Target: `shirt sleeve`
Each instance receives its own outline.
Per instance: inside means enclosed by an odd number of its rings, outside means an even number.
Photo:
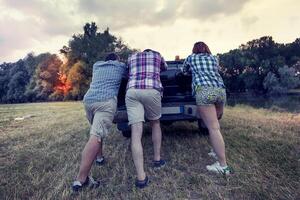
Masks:
[[[122,64],[123,71],[122,78],[127,78],[128,76],[128,65],[124,63],[122,63],[123,65]]]
[[[131,62],[131,56],[129,56],[127,60],[126,66],[128,70]]]
[[[216,63],[217,70],[220,70],[219,57],[217,56],[213,56]]]
[[[187,73],[191,72],[191,69],[190,66],[191,68],[190,64],[191,66],[190,61],[190,56],[188,56],[185,60],[183,64],[183,73]]]
[[[161,71],[163,71],[167,70],[168,65],[167,64],[163,57],[161,57]]]

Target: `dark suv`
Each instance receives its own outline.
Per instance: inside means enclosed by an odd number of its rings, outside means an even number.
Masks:
[[[161,73],[161,81],[164,89],[163,93],[162,104],[162,116],[160,120],[162,124],[171,124],[172,122],[185,120],[190,122],[197,121],[199,126],[200,132],[203,132],[205,135],[205,128],[201,126],[200,120],[197,117],[196,110],[195,99],[192,95],[191,83],[192,79],[191,75],[183,75],[182,70],[183,61],[167,61],[168,69]],[[126,91],[127,79],[123,79],[120,88],[118,96],[118,109],[114,119],[114,123],[116,123],[118,128],[126,138],[131,136],[130,126],[129,128],[128,123],[126,108],[125,105],[125,95]]]

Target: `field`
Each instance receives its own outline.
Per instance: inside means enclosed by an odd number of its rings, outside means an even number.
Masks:
[[[0,105],[0,199],[146,199],[300,199],[300,113],[268,109],[259,109],[248,106],[238,105],[234,107],[227,106],[221,125],[221,130],[225,139],[227,156],[229,165],[234,169],[234,174],[227,177],[206,172],[205,166],[215,161],[207,155],[210,149],[207,138],[198,134],[196,123],[178,122],[170,126],[163,126],[163,141],[162,152],[163,156],[168,162],[166,167],[158,171],[151,168],[152,145],[149,127],[146,127],[143,139],[146,171],[151,179],[150,186],[140,191],[134,187],[135,173],[129,145],[131,140],[123,138],[118,130],[114,127],[111,135],[105,141],[105,155],[108,162],[103,166],[93,166],[92,174],[100,180],[102,185],[96,190],[85,190],[78,194],[72,194],[70,186],[78,170],[81,152],[88,137],[89,128],[81,102],[64,102],[59,103],[43,103],[8,105]],[[31,117],[20,121],[15,121],[14,118],[31,114]]]

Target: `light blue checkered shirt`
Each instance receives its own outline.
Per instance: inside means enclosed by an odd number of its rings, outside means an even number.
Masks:
[[[83,102],[86,104],[97,102],[105,101],[118,95],[118,92],[122,78],[122,77],[126,75],[127,71],[126,65],[124,63],[117,61],[97,61],[93,66],[93,70],[92,81],[90,85],[90,87],[84,97]]]
[[[219,65],[218,61],[216,57],[210,54],[201,53],[199,54],[192,54],[188,56],[184,62],[183,67],[183,71],[186,72],[191,72],[192,74],[192,84],[193,94],[195,94],[195,91],[198,85],[199,86],[218,87],[225,88],[225,84],[224,86],[223,80],[218,71],[219,69]]]

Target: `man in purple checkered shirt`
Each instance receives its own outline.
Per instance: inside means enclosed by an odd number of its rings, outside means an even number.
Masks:
[[[126,88],[145,89],[155,89],[159,91],[162,91],[162,85],[160,79],[160,72],[166,70],[167,66],[166,62],[160,54],[161,53],[148,49],[147,49],[142,52],[134,54],[128,58],[129,74],[129,78],[128,87]]]
[[[160,79],[160,72],[167,69],[167,65],[160,53],[149,49],[147,49],[142,52],[136,53],[128,58],[129,76],[125,101],[126,105],[129,123],[131,126],[131,147],[133,159],[137,173],[137,178],[135,184],[137,188],[142,188],[148,185],[148,178],[145,173],[144,169],[143,150],[141,141],[143,129],[143,124],[145,121],[145,117],[151,122],[152,132],[152,138],[154,150],[153,165],[154,167],[159,168],[165,165],[165,161],[161,159],[160,153],[162,136],[160,124],[161,110],[161,97],[163,89]]]

